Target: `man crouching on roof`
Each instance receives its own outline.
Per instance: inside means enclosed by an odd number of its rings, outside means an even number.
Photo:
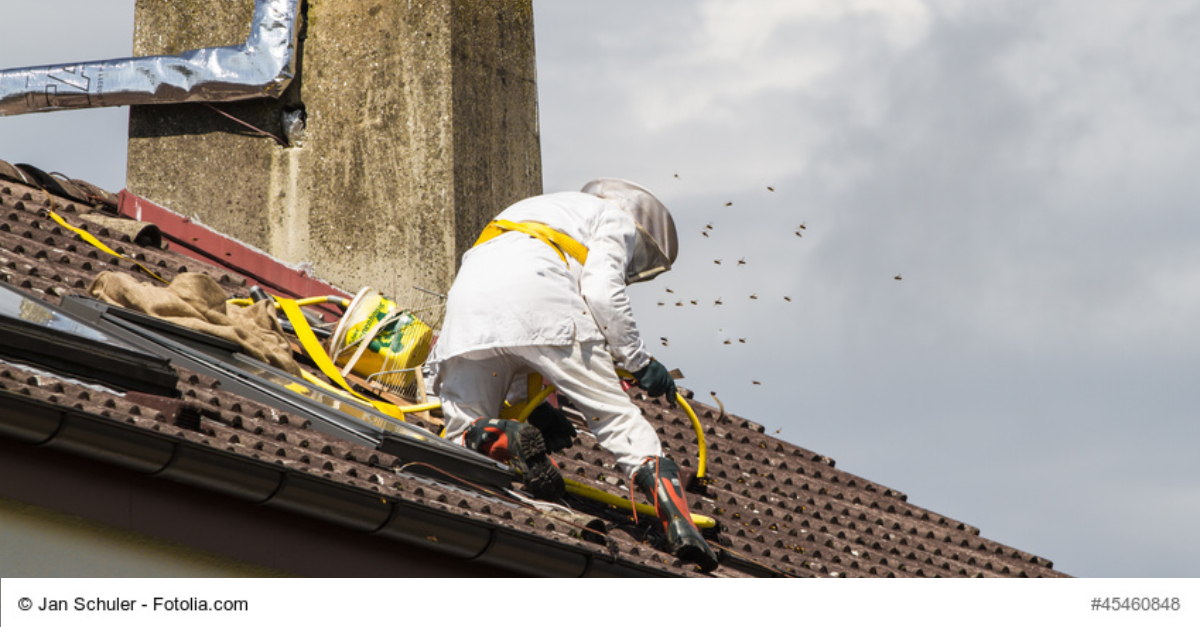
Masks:
[[[428,361],[433,373],[433,391],[440,397],[446,421],[445,437],[517,468],[527,489],[540,499],[560,499],[565,483],[548,454],[571,445],[575,432],[568,420],[547,406],[540,407],[526,424],[497,417],[512,383],[529,373],[540,373],[582,412],[599,443],[614,455],[618,465],[656,507],[665,529],[670,552],[709,571],[717,566],[717,557],[692,523],[675,462],[663,456],[658,435],[620,386],[616,364],[631,372],[648,394],[674,400],[677,388],[666,368],[650,356],[635,324],[625,286],[650,279],[669,270],[677,255],[677,236],[670,212],[651,192],[635,184],[617,179],[598,179],[587,184],[582,191],[550,194],[526,199],[507,208],[488,225],[474,247],[463,255],[462,266],[450,290],[442,333]]]

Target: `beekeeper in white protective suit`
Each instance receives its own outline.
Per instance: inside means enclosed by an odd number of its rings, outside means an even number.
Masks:
[[[678,253],[674,221],[665,206],[646,189],[621,179],[596,179],[581,190],[528,198],[507,208],[488,225],[474,247],[468,251],[449,294],[443,331],[428,361],[446,421],[444,437],[512,465],[520,472],[527,489],[540,498],[555,499],[563,495],[564,483],[548,453],[569,446],[575,431],[564,417],[544,407],[525,424],[497,418],[512,383],[530,372],[540,373],[582,412],[599,443],[614,455],[619,468],[658,506],[670,552],[710,570],[717,565],[714,554],[692,523],[675,464],[664,456],[656,432],[622,389],[615,367],[630,371],[651,396],[665,395],[673,403],[676,387],[666,368],[651,357],[638,331],[626,291],[628,284],[649,280],[670,269]]]

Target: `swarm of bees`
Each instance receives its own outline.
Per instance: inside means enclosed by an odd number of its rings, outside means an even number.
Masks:
[[[700,232],[701,236],[717,243],[721,237],[713,222],[709,221],[703,226]],[[796,238],[802,238],[807,232],[807,222],[802,221],[798,223],[793,222],[793,233]],[[729,346],[735,343],[744,345],[748,343],[747,337],[725,337],[721,340],[723,345]],[[699,299],[691,299],[676,300],[675,306],[680,307],[684,306],[685,301],[694,306],[698,305]],[[740,267],[749,265],[746,257],[740,257],[733,267]],[[727,267],[724,263],[724,258],[710,258],[714,265]],[[713,302],[713,307],[720,307],[724,305],[722,297],[717,297]],[[755,292],[751,292],[748,298],[752,301],[760,301],[759,295]],[[766,185],[766,192],[775,193],[777,188],[773,185]],[[791,303],[794,299],[789,295],[782,295],[784,302]],[[722,205],[727,208],[733,206],[734,200],[727,200]],[[667,338],[663,337],[659,339],[663,347],[669,345]],[[763,386],[761,380],[751,380],[752,386]],[[896,281],[903,281],[902,274],[897,274],[892,278]],[[665,291],[670,294],[675,294],[675,290],[668,287]],[[680,179],[680,174],[676,171],[673,175],[675,179]],[[658,301],[658,306],[666,306],[665,301]]]

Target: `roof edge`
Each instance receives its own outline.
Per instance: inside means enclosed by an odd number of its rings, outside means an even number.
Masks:
[[[201,443],[120,423],[109,418],[54,405],[0,389],[0,437],[101,462],[141,474],[186,484],[242,501],[262,505],[330,523],[347,530],[403,543],[475,563],[529,575],[562,577],[599,576],[671,576],[666,573],[611,559],[584,548],[552,543],[482,520],[455,516],[427,505],[390,498],[376,492],[344,485],[270,463],[228,454]]]

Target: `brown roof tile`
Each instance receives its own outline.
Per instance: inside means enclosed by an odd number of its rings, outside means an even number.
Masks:
[[[133,262],[106,254],[85,242],[80,236],[64,229],[50,218],[47,211],[55,211],[70,225],[88,232],[111,249],[144,265],[168,282],[182,272],[201,272],[211,277],[234,296],[244,297],[249,293],[245,279],[208,264],[167,251],[137,246],[128,236],[80,219],[80,215],[95,209],[51,196],[38,189],[11,182],[0,182],[0,278],[9,283],[45,296],[51,302],[57,303],[67,294],[84,294],[92,279],[102,270],[123,271],[151,281]]]

